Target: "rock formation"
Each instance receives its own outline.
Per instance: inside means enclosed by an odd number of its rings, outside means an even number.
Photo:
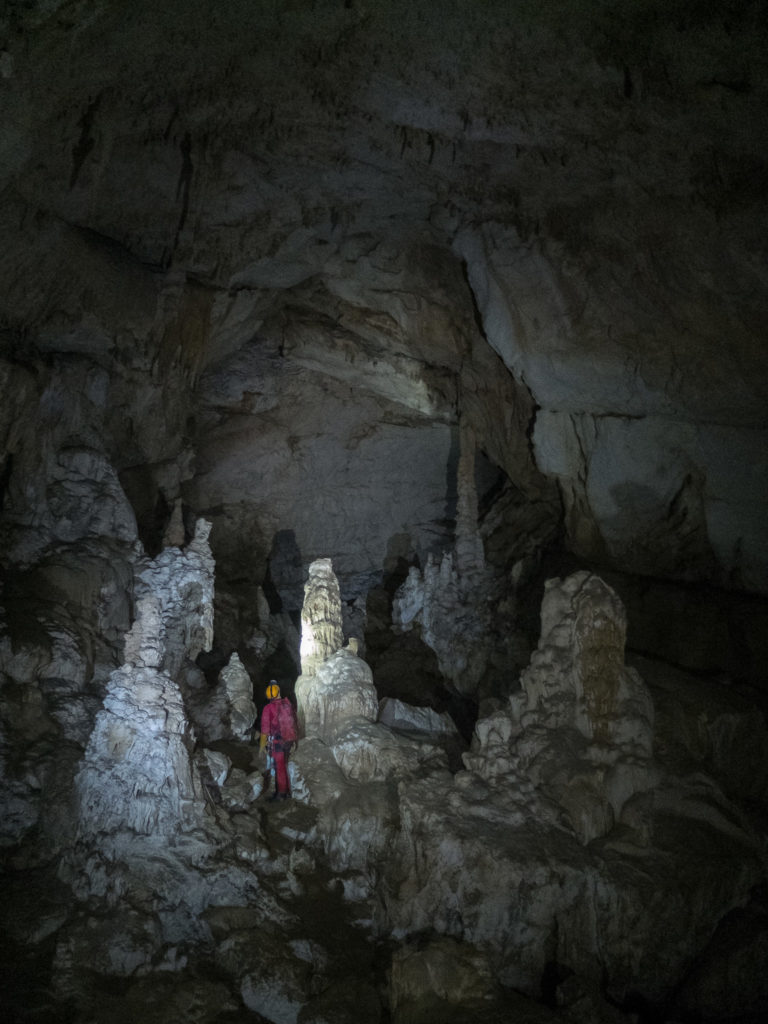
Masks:
[[[634,670],[623,667],[623,610],[615,595],[598,579],[582,571],[564,581],[550,580],[543,605],[541,642],[508,705],[478,720],[473,750],[463,756],[468,770],[453,777],[441,772],[400,783],[400,828],[389,874],[388,914],[397,935],[433,931],[486,951],[502,984],[536,996],[550,962],[602,986],[612,999],[622,1004],[639,977],[648,999],[661,1002],[671,997],[678,977],[691,965],[689,941],[706,946],[716,921],[747,901],[764,868],[758,833],[712,778],[677,774],[674,763],[653,760],[653,706],[650,693]],[[686,899],[680,887],[695,879],[696,894]],[[726,882],[720,873],[725,862],[732,865]],[[406,874],[398,868],[404,862],[417,866]]]
[[[244,740],[249,739],[258,715],[253,699],[253,684],[237,653],[233,652],[227,664],[219,673],[217,685],[210,694],[205,685],[201,685],[201,692],[190,692],[188,704],[195,727],[205,742],[233,738]]]
[[[96,837],[130,830],[138,836],[174,835],[180,830],[196,828],[206,811],[203,787],[191,757],[192,740],[180,690],[172,678],[161,667],[164,660],[164,634],[160,600],[149,596],[138,601],[136,621],[126,641],[127,663],[110,676],[103,710],[99,713],[75,784],[79,802],[78,837]]]
[[[333,571],[331,559],[326,558],[313,561],[309,567],[309,576],[305,586],[305,593],[301,620],[302,628],[300,648],[302,675],[312,676],[319,665],[341,648],[343,641],[341,602],[338,580]]]
[[[210,814],[203,785],[192,755],[195,742],[179,686],[175,680],[183,661],[210,647],[212,640],[213,562],[207,542],[210,525],[198,520],[193,541],[183,552],[171,547],[139,570],[136,618],[124,644],[125,664],[109,676],[103,709],[98,713],[81,768],[75,779],[78,813],[77,837],[82,840],[120,843],[120,836],[168,837],[202,828]]]
[[[302,673],[295,686],[299,720],[303,735],[330,742],[336,733],[349,722],[359,718],[375,722],[378,712],[378,700],[370,668],[353,650],[340,648],[343,642],[341,602],[338,581],[333,571],[330,559],[320,559],[310,564],[302,615],[302,630],[301,645]]]
[[[635,670],[624,666],[625,624],[624,610],[615,594],[599,578],[582,571],[564,581],[549,580],[543,599],[541,639],[528,668],[521,677],[522,690],[511,698],[508,706],[477,722],[475,748],[465,758],[466,766],[488,781],[499,782],[513,790],[519,781],[524,790],[531,781],[543,795],[564,809],[571,826],[585,843],[611,831],[631,797],[652,788],[657,779],[653,761],[653,706],[650,694]]]
[[[450,552],[443,555],[438,563],[430,556],[423,571],[412,567],[406,580],[396,593],[393,602],[392,616],[395,629],[406,631],[418,623],[421,638],[436,653],[441,673],[460,693],[476,695],[489,656],[489,619],[486,602],[482,598],[484,580],[481,573],[462,574],[456,565],[456,555]]]
[[[375,722],[378,714],[378,701],[370,667],[355,654],[343,648],[317,667],[314,675],[310,677],[311,683],[302,676],[297,682],[297,694],[302,712],[303,730],[305,735],[316,737],[330,743],[338,732],[351,722],[360,719]]]

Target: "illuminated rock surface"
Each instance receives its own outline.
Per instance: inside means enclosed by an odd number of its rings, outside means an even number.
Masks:
[[[339,584],[330,559],[319,559],[310,563],[302,608],[301,653],[303,675],[311,676],[323,662],[340,649],[343,643],[342,611]]]
[[[378,702],[370,667],[355,654],[346,649],[338,651],[317,667],[315,674],[309,677],[299,676],[296,687],[303,719],[303,732],[306,736],[319,738],[329,743],[349,723],[360,719],[375,721],[378,714]]]

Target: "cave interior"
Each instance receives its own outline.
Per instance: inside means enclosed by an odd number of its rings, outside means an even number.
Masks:
[[[408,1024],[523,1021],[537,1024],[756,1024],[768,1015],[768,13],[766,0],[556,0],[221,0],[5,0],[0,13],[0,726],[2,888],[0,1010],[11,1024],[235,1024]],[[302,734],[289,759],[292,800],[273,804],[258,726],[271,680],[296,705]]]

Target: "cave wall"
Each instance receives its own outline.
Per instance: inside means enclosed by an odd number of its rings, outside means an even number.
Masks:
[[[71,431],[96,431],[127,484],[144,538],[151,538],[164,506],[180,495],[220,517],[217,556],[264,565],[276,524],[292,530],[299,489],[329,492],[297,527],[305,563],[328,549],[327,519],[342,520],[350,489],[361,509],[363,480],[404,501],[380,469],[397,448],[425,491],[424,507],[359,515],[371,552],[344,526],[343,576],[376,572],[390,536],[414,530],[410,558],[445,544],[452,517],[450,425],[465,415],[478,429],[477,445],[527,494],[558,485],[568,544],[579,556],[646,575],[701,580],[763,593],[767,558],[762,515],[766,500],[764,290],[765,66],[758,3],[715,13],[698,4],[671,11],[643,2],[630,17],[577,3],[546,12],[531,4],[485,4],[477,15],[456,4],[435,19],[424,5],[292,4],[188,5],[181,21],[173,8],[99,3],[85,19],[70,5],[9,5],[3,28],[3,316],[10,371],[67,353],[90,375],[100,366],[110,381],[101,413]],[[321,425],[340,432],[337,455],[312,443]],[[255,436],[261,451],[247,475],[242,468]],[[273,433],[290,438],[282,460]],[[277,352],[291,372],[276,377]],[[244,479],[248,497],[232,498]]]

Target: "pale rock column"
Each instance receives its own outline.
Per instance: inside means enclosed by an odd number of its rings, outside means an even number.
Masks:
[[[167,547],[153,560],[147,560],[137,575],[135,590],[137,599],[152,593],[159,601],[164,629],[163,666],[174,679],[185,659],[194,660],[201,651],[210,651],[213,640],[213,611],[215,564],[208,540],[212,524],[200,518],[196,524],[194,537],[186,548]]]
[[[342,649],[343,637],[340,591],[330,558],[315,560],[310,566],[302,614],[301,660],[302,672],[295,685],[299,722],[302,734],[319,738],[327,742],[355,718],[375,722],[378,712],[378,701],[370,667],[357,656],[357,643],[353,641],[348,648]]]
[[[237,653],[233,652],[227,665],[220,671],[216,688],[202,707],[193,707],[195,727],[200,731],[203,741],[207,743],[223,739],[248,739],[258,712],[253,701],[253,687],[251,679]]]
[[[302,631],[300,650],[302,676],[312,675],[320,664],[343,646],[342,611],[339,584],[333,571],[330,557],[313,561],[310,565],[301,617]]]
[[[598,577],[583,571],[564,579],[548,580],[541,612],[542,630],[539,645],[521,679],[522,690],[512,695],[508,706],[477,722],[472,752],[464,755],[465,765],[495,785],[511,787],[516,793],[531,785],[543,797],[564,809],[576,834],[585,842],[609,832],[632,797],[653,788],[659,777],[653,761],[654,710],[650,693],[636,671],[624,665],[625,613],[618,596]],[[641,821],[633,819],[639,841],[647,841]]]
[[[164,655],[164,632],[160,601],[151,594],[138,601],[136,621],[126,638],[126,663],[110,675],[103,709],[98,713],[81,768],[75,781],[79,807],[78,835],[82,837],[128,832],[138,835],[169,835],[196,825],[205,813],[205,799],[201,780],[191,758],[192,738],[179,687],[161,667]]]
[[[252,698],[253,694],[253,687],[250,677],[237,653],[233,652],[227,665],[219,674],[219,684],[225,692],[229,712],[228,716],[231,732],[236,738],[244,739],[248,737],[256,718],[257,710]]]
[[[187,549],[168,548],[141,569],[137,583],[136,619],[125,639],[125,663],[109,677],[103,709],[98,713],[75,784],[79,807],[78,831],[81,837],[128,833],[141,836],[168,835],[199,826],[208,812],[200,776],[191,756],[194,741],[176,676],[185,659],[193,659],[202,649],[210,649],[213,633],[212,619],[214,563],[208,543],[210,524],[199,519],[194,538]]]

